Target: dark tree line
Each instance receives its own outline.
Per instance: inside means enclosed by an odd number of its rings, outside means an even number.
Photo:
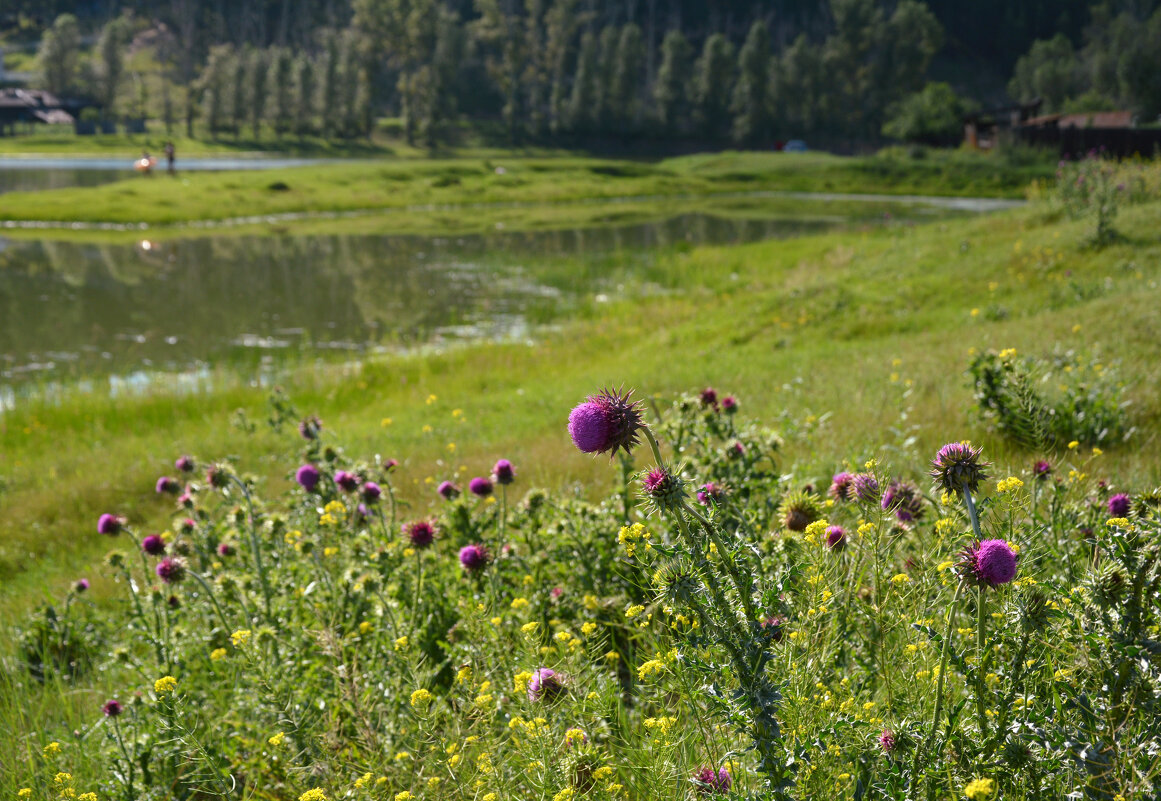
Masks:
[[[508,140],[577,142],[614,138],[686,139],[754,146],[799,135],[851,143],[875,140],[883,133],[923,129],[935,104],[945,127],[953,123],[961,102],[947,86],[928,85],[927,74],[936,54],[975,40],[981,23],[959,5],[939,0],[776,0],[711,3],[687,0],[236,0],[142,0],[130,3],[71,3],[81,16],[59,16],[41,41],[44,83],[56,91],[82,90],[109,109],[124,99],[123,52],[135,29],[158,31],[158,52],[166,68],[165,109],[168,122],[176,97],[190,131],[197,118],[216,136],[244,131],[351,137],[367,135],[379,114],[398,115],[408,140],[433,145],[447,139],[459,120],[497,120]],[[1155,116],[1160,72],[1155,44],[1161,31],[1160,0],[1122,0],[1091,8],[1072,0],[1029,0],[1005,3],[981,0],[972,13],[991,17],[999,37],[1077,30],[1079,49],[1066,33],[1022,42],[1030,51],[1004,54],[1015,65],[1009,92],[1020,99],[1042,96],[1050,109],[1087,96],[1088,102],[1123,103]],[[82,24],[103,11],[126,11],[98,28],[93,58],[77,60]]]

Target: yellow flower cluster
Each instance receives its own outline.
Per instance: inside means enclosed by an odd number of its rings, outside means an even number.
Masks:
[[[155,681],[154,686],[155,694],[162,695],[173,692],[177,686],[177,680],[171,676],[163,676]]]
[[[644,680],[649,676],[655,673],[660,673],[664,671],[665,667],[665,663],[658,659],[651,659],[641,664],[638,668],[638,676],[639,680]]]
[[[1130,528],[1131,526],[1129,519],[1119,517],[1109,518],[1106,522],[1106,526],[1109,527]]]
[[[298,801],[327,801],[325,793],[321,788],[313,788],[300,795]]]
[[[268,744],[273,747],[281,747],[285,740],[285,732],[280,731],[267,739]]]
[[[631,526],[621,528],[618,535],[618,542],[624,546],[628,557],[635,557],[637,545],[644,539],[647,547],[652,535],[641,523],[635,523]]]
[[[434,697],[427,689],[422,688],[413,692],[410,697],[410,703],[413,708],[418,708],[431,702]]]
[[[672,728],[677,722],[677,717],[669,716],[671,717],[647,718],[644,721],[644,725],[647,729],[663,736],[667,735]]]
[[[240,648],[246,644],[251,635],[251,631],[242,629],[234,631],[231,635],[231,641],[234,646]]]
[[[1024,484],[1019,478],[1012,476],[1001,480],[997,484],[997,491],[1000,493],[1006,493],[1012,490],[1018,489],[1024,486]]]
[[[984,778],[974,780],[964,787],[964,792],[968,799],[972,801],[986,801],[994,796],[996,789],[995,782],[993,779]]]

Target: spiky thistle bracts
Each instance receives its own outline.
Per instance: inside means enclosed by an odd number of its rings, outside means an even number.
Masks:
[[[974,494],[978,490],[979,484],[989,478],[985,470],[991,463],[981,460],[982,448],[974,447],[967,441],[948,443],[941,448],[932,462],[930,474],[939,489],[957,495],[962,495],[965,487]]]
[[[611,460],[620,449],[628,455],[639,442],[640,432],[644,425],[641,414],[641,402],[631,400],[632,390],[626,391],[606,389],[599,393],[590,396],[582,403],[575,407],[569,415],[568,428],[571,439],[578,449],[586,453],[609,453]]]

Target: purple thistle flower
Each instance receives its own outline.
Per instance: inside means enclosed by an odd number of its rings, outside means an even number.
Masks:
[[[727,447],[726,455],[732,458],[740,458],[745,455],[746,449],[743,443],[739,441],[735,441],[732,445]]]
[[[909,482],[893,479],[889,483],[887,488],[883,495],[881,506],[886,511],[893,511],[898,521],[906,523],[919,519],[923,513],[922,498],[917,487]]]
[[[627,454],[638,444],[640,431],[644,426],[640,412],[640,402],[631,401],[632,391],[624,392],[606,389],[599,394],[590,396],[570,412],[568,426],[569,434],[575,446],[584,453],[600,453],[609,452],[611,459],[620,448]]]
[[[660,508],[675,508],[681,504],[685,496],[685,488],[684,483],[679,476],[672,472],[667,466],[653,467],[642,479],[642,488],[646,497]]]
[[[1011,582],[1015,577],[1017,570],[1018,555],[1004,540],[992,539],[982,541],[962,551],[957,568],[964,580],[975,585],[996,587]]]
[[[873,474],[867,473],[861,473],[854,476],[851,487],[852,489],[853,498],[863,502],[869,503],[878,501],[880,488],[878,480]]]
[[[369,481],[363,484],[361,488],[361,494],[364,501],[369,504],[373,504],[379,501],[382,494],[382,489],[377,483]]]
[[[439,484],[437,491],[440,496],[449,501],[459,496],[461,491],[460,488],[451,481],[445,480]]]
[[[192,509],[194,505],[194,500],[192,492],[187,488],[185,492],[178,498],[178,505],[187,509]]]
[[[229,483],[230,475],[226,468],[220,465],[211,465],[206,472],[206,480],[209,485],[216,489],[224,489]]]
[[[165,583],[177,583],[181,581],[185,578],[186,569],[184,561],[178,558],[171,557],[167,557],[159,561],[155,569],[156,575]]]
[[[833,476],[831,485],[828,491],[829,496],[837,501],[850,501],[854,499],[853,484],[855,477],[852,473],[844,471],[838,473]]]
[[[974,448],[967,442],[954,442],[943,445],[933,460],[930,474],[937,486],[948,492],[961,496],[965,486],[973,493],[978,489],[979,483],[988,477],[983,470],[991,464],[980,460],[982,448]]]
[[[538,668],[533,674],[529,682],[527,691],[529,700],[534,703],[542,701],[546,703],[551,703],[561,698],[564,694],[566,689],[563,677],[554,670],[547,668]]]
[[[229,557],[235,554],[235,548],[229,543],[225,542],[220,542],[217,548],[217,553],[222,557]]]
[[[73,586],[74,593],[80,594],[86,592],[91,586],[89,581],[85,578],[81,578],[76,581]]]
[[[897,740],[895,735],[891,730],[883,730],[878,739],[879,745],[885,753],[890,754],[894,751],[897,745]]]
[[[513,483],[515,474],[511,462],[506,459],[501,459],[496,462],[493,468],[492,474],[497,484],[504,485],[508,485]]]
[[[345,492],[353,492],[359,487],[359,480],[358,476],[350,472],[344,470],[340,470],[335,473],[334,478],[335,483]]]
[[[478,497],[483,498],[492,494],[493,490],[493,484],[489,479],[482,477],[473,477],[469,483],[469,491]]]
[[[1048,478],[1052,474],[1053,469],[1050,463],[1045,460],[1038,460],[1033,467],[1033,474],[1035,478],[1043,480]]]
[[[156,494],[176,494],[180,492],[181,486],[177,480],[171,477],[165,476],[158,478],[155,487]]]
[[[98,533],[111,536],[118,534],[124,526],[126,521],[122,518],[112,514],[107,513],[101,515],[98,520],[97,529]]]
[[[320,472],[313,464],[304,464],[296,471],[295,478],[296,482],[308,492],[313,491],[319,482],[320,478]]]
[[[183,455],[176,460],[174,465],[176,470],[183,473],[190,473],[194,471],[196,467],[193,458],[187,455]]]
[[[158,535],[152,534],[143,538],[141,542],[141,548],[147,554],[154,556],[158,556],[165,553],[166,547],[164,540]]]
[[[184,518],[178,526],[182,534],[191,534],[196,528],[196,521],[190,518]]]
[[[354,514],[354,521],[357,523],[362,523],[368,518],[370,514],[368,506],[363,503],[359,503],[356,507]]]
[[[119,716],[123,711],[121,703],[114,699],[110,699],[102,707],[103,714],[107,717],[113,718]]]
[[[397,460],[392,458],[389,458],[383,463],[382,467],[385,472],[392,472],[399,464]]]
[[[459,552],[459,559],[462,567],[470,572],[476,572],[483,569],[488,563],[489,559],[489,555],[485,547],[479,544],[470,544],[463,547]]]
[[[1122,493],[1111,496],[1108,500],[1107,507],[1110,517],[1124,518],[1129,514],[1131,507],[1131,501],[1129,495]]]
[[[414,547],[420,549],[424,549],[430,546],[434,540],[436,535],[436,530],[433,524],[426,520],[420,520],[405,524],[404,523],[403,530]]]
[[[717,772],[710,766],[704,766],[698,770],[694,777],[699,795],[727,794],[732,784],[732,779],[727,769],[723,765]]]
[[[725,396],[721,402],[721,407],[724,412],[728,414],[733,414],[737,412],[738,408],[738,400],[733,396]]]
[[[847,541],[845,531],[841,526],[835,525],[827,528],[826,533],[826,547],[833,551],[841,551],[846,547]]]
[[[709,505],[711,501],[715,503],[720,502],[724,495],[724,491],[723,487],[713,482],[708,482],[698,490],[696,496],[698,501],[703,505]]]
[[[700,392],[700,401],[703,406],[717,408],[718,404],[717,393],[712,387],[707,387]]]

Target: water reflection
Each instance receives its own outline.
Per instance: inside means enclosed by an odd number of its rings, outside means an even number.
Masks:
[[[120,245],[0,239],[0,395],[6,395],[0,406],[11,406],[24,393],[66,385],[113,393],[130,391],[160,372],[176,375],[192,387],[202,386],[208,367],[228,367],[251,377],[320,353],[405,349],[464,340],[526,338],[533,326],[549,323],[576,305],[632,285],[636,291],[663,288],[664,278],[653,273],[656,251],[688,243],[726,243],[790,236],[835,225],[828,220],[730,219],[703,214],[686,214],[659,222],[615,227],[452,237],[356,235],[258,237],[220,236]]]
[[[58,168],[51,169],[22,167],[16,168],[9,164],[0,164],[0,194],[8,192],[38,191],[76,187],[92,187],[131,177],[133,173],[127,169]]]

